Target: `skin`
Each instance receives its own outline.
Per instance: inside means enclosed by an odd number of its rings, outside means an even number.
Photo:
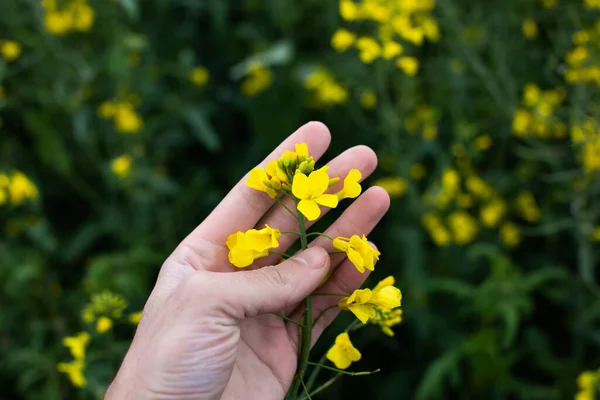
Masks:
[[[258,260],[247,269],[237,269],[228,262],[227,236],[235,231],[251,229],[273,203],[266,194],[246,187],[246,175],[202,223],[181,243],[163,264],[155,286],[144,308],[143,315],[130,348],[117,375],[106,394],[106,399],[283,399],[290,386],[297,366],[298,338],[297,326],[271,314],[275,311],[299,322],[303,310],[302,301],[310,292],[349,293],[361,286],[369,272],[362,274],[341,254],[327,255],[333,248],[330,240],[320,236],[311,242],[308,249],[280,264],[277,254]],[[382,188],[373,187],[363,192],[325,232],[332,237],[369,234],[389,208],[389,197]],[[264,167],[268,161],[278,158],[285,150],[294,150],[295,143],[307,143],[311,155],[316,159],[320,158],[329,146],[331,135],[324,124],[311,122],[300,128],[280,144],[259,166]],[[356,146],[329,161],[329,175],[344,177],[351,168],[358,168],[365,179],[377,166],[376,154],[366,146]],[[281,207],[274,207],[258,224],[262,227],[266,223],[281,230],[297,230],[297,221]],[[338,314],[335,307],[322,317],[313,329],[313,344]],[[325,309],[339,301],[337,297],[321,296],[313,298],[313,319]],[[296,235],[281,235],[279,251],[284,251],[298,239]],[[333,274],[324,285],[319,285],[331,270]],[[323,207],[321,217],[330,210]]]

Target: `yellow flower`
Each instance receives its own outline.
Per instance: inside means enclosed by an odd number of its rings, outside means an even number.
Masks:
[[[422,223],[426,228],[429,232],[431,238],[437,246],[442,247],[446,247],[451,243],[452,239],[451,235],[447,228],[443,226],[441,221],[437,215],[430,213],[424,215],[422,219]]]
[[[38,192],[37,188],[22,172],[18,171],[14,171],[11,176],[8,186],[8,190],[10,201],[13,205],[18,205],[22,204],[25,200],[30,199],[34,199],[38,197]]]
[[[419,67],[419,61],[414,57],[401,57],[396,61],[397,67],[401,69],[406,75],[410,76],[414,76],[418,73]]]
[[[492,146],[493,142],[492,138],[488,135],[482,135],[478,137],[477,137],[474,142],[476,149],[480,151],[484,151],[488,149]]]
[[[277,191],[270,186],[266,186],[271,183],[265,169],[260,168],[256,167],[250,171],[248,180],[246,181],[246,185],[254,189],[267,193],[273,199],[277,197]]]
[[[125,178],[130,174],[132,162],[132,159],[130,155],[122,155],[111,161],[111,168],[114,174],[121,178]]]
[[[524,36],[529,39],[534,39],[537,37],[538,33],[538,28],[536,22],[532,18],[528,18],[523,21],[522,26],[522,31]]]
[[[138,325],[142,317],[143,312],[141,311],[137,312],[135,312],[130,314],[128,318],[128,321],[132,324],[134,325]]]
[[[68,347],[72,356],[77,360],[81,360],[85,358],[85,349],[88,344],[90,340],[90,335],[86,332],[81,332],[75,336],[65,337],[62,342],[64,346]]]
[[[296,208],[310,221],[314,221],[319,217],[321,212],[319,206],[322,205],[331,208],[337,207],[338,203],[338,196],[333,194],[324,194],[328,188],[330,179],[327,174],[328,166],[312,172],[309,176],[297,171],[293,178],[292,189],[293,195],[300,200]],[[350,189],[356,191],[354,187]],[[350,178],[349,174],[346,179]]]
[[[333,362],[336,367],[340,369],[345,369],[349,367],[352,362],[359,361],[361,358],[361,354],[353,345],[350,340],[348,333],[345,332],[338,335],[335,340],[335,344],[329,350],[326,355],[326,357],[329,361]]]
[[[375,93],[371,90],[366,90],[360,94],[360,102],[363,108],[368,109],[373,109],[376,107],[377,103],[377,98]]]
[[[10,61],[14,61],[20,57],[22,51],[21,46],[18,42],[10,40],[6,40],[1,42],[0,43],[0,53],[5,60]]]
[[[114,117],[116,110],[116,104],[111,101],[104,101],[98,106],[97,111],[98,116],[103,119],[110,119]]]
[[[62,11],[58,11],[52,10],[45,13],[44,19],[44,23],[46,28],[49,32],[58,36],[64,35],[70,31],[73,25],[73,21],[72,17],[69,13]]]
[[[516,136],[521,137],[525,136],[528,132],[532,121],[532,115],[529,110],[522,109],[518,109],[514,112],[512,126],[514,132]]]
[[[532,83],[529,83],[525,85],[523,93],[523,104],[528,107],[532,107],[537,106],[540,101],[542,97],[542,92],[537,85]]]
[[[363,235],[361,239],[358,235],[354,235],[350,238],[338,237],[333,240],[333,245],[336,249],[341,250],[346,252],[349,259],[359,272],[363,273],[367,269],[373,272],[374,268],[374,259],[378,260],[381,253],[369,244],[365,235]]]
[[[76,359],[69,363],[58,363],[57,370],[66,374],[73,386],[80,388],[86,387],[87,383],[86,379],[83,373],[84,369],[84,361]]]
[[[342,200],[348,198],[355,198],[359,196],[362,190],[361,186],[359,182],[362,177],[361,172],[357,169],[351,169],[348,174],[344,179],[344,184],[342,189],[337,194],[338,200]]]
[[[331,44],[333,48],[339,52],[344,52],[353,45],[356,39],[356,35],[353,33],[345,29],[338,29],[334,34],[331,39]]]
[[[239,268],[244,268],[252,264],[256,259],[264,257],[268,255],[268,250],[279,246],[278,239],[281,235],[280,231],[265,225],[265,228],[260,230],[252,229],[245,232],[237,232],[230,235],[227,239],[226,244],[229,250],[229,261],[235,266]]]
[[[254,61],[248,64],[248,76],[242,83],[241,90],[244,95],[250,97],[257,95],[267,89],[271,84],[273,79],[271,71],[260,62],[258,61]]]
[[[389,311],[383,312],[378,312],[376,316],[368,321],[370,323],[379,326],[384,334],[388,336],[394,336],[394,333],[391,328],[392,327],[402,322],[402,316],[403,312],[400,308]]]
[[[518,228],[515,224],[510,222],[506,222],[501,226],[500,231],[500,236],[503,242],[509,247],[513,247],[517,245],[521,240],[520,232]]]
[[[393,286],[395,282],[393,276],[389,277],[379,282],[373,290],[367,289],[360,289],[356,290],[348,297],[342,298],[337,305],[342,309],[351,311],[364,325],[370,319],[377,315],[377,310],[385,311],[389,311],[400,306],[402,297],[401,291],[397,288]]]
[[[482,179],[474,175],[472,175],[467,178],[466,182],[466,186],[469,191],[474,195],[480,198],[485,199],[492,195],[493,191]]]
[[[541,0],[542,5],[546,8],[551,8],[555,7],[558,1],[559,0]]]
[[[392,41],[388,41],[384,43],[383,47],[382,56],[386,59],[391,59],[402,54],[403,50],[403,49],[402,45],[396,42]]]
[[[577,393],[576,394],[574,399],[577,400],[595,400],[595,393],[592,391],[585,390]]]
[[[457,171],[453,169],[444,169],[442,176],[442,188],[448,195],[452,195],[458,191],[460,183],[460,177]]]
[[[137,133],[142,129],[143,125],[143,121],[134,109],[132,104],[128,103],[121,103],[116,106],[114,115],[114,119],[115,127],[119,132],[128,134]]]
[[[594,138],[587,141],[583,146],[582,159],[583,166],[586,172],[590,173],[600,169],[600,139]]]
[[[86,323],[90,323],[94,322],[97,316],[107,316],[114,319],[118,319],[121,318],[123,311],[127,307],[127,303],[123,297],[109,291],[105,291],[98,294],[94,294],[91,298],[91,302],[86,305],[81,314],[82,318]]]
[[[582,371],[577,378],[577,385],[579,389],[585,390],[589,390],[594,388],[595,383],[597,379],[597,375],[595,372],[591,371]]]
[[[504,215],[506,211],[506,204],[502,199],[496,198],[481,208],[480,213],[480,217],[484,226],[489,227],[495,227],[500,221]]]
[[[339,11],[342,18],[347,21],[352,21],[358,19],[360,15],[360,11],[358,7],[353,0],[340,0],[339,5]]]
[[[208,82],[209,78],[209,73],[208,71],[205,67],[201,66],[200,67],[196,67],[191,71],[190,75],[190,79],[193,84],[198,87],[202,87],[203,86]]]
[[[380,46],[377,41],[370,37],[360,37],[356,42],[356,46],[359,51],[359,56],[362,62],[366,64],[370,64],[377,58],[380,56],[382,51]]]
[[[73,26],[74,30],[82,32],[86,32],[90,30],[93,26],[95,17],[95,13],[94,9],[84,2],[74,2],[68,8],[65,12],[70,12],[72,16]]]
[[[464,211],[457,211],[448,216],[448,224],[453,235],[455,243],[459,245],[464,245],[472,241],[478,233],[478,229],[476,221],[471,215]]]
[[[426,173],[425,169],[423,165],[419,163],[414,163],[416,164],[411,165],[409,172],[410,176],[415,180],[420,180],[424,178]]]
[[[113,320],[107,317],[103,316],[99,318],[98,319],[96,325],[96,331],[99,333],[104,333],[110,330],[113,326]]]
[[[388,193],[391,198],[398,198],[404,195],[407,189],[408,185],[407,181],[401,177],[385,177],[379,179],[374,182],[373,186],[378,186],[384,189]]]
[[[536,201],[532,193],[530,192],[524,191],[520,192],[515,200],[516,206],[522,218],[529,222],[536,222],[540,219],[541,213]]]

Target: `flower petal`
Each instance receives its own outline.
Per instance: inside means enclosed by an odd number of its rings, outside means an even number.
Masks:
[[[364,324],[368,322],[368,320],[376,316],[376,311],[374,306],[369,304],[352,304],[348,306],[349,310]]]
[[[330,208],[334,208],[337,207],[338,203],[338,198],[336,195],[330,194],[324,194],[314,199],[317,203]]]
[[[308,199],[310,193],[311,183],[308,177],[302,173],[297,172],[294,176],[292,186],[292,192],[295,197],[299,199]]]
[[[310,221],[314,221],[319,217],[321,212],[319,207],[314,200],[301,200],[298,204],[297,209]]]

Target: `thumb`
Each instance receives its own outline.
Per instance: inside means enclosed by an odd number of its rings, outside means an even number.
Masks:
[[[304,299],[318,287],[329,271],[330,259],[328,253],[321,247],[312,247],[275,266],[267,266],[259,269],[234,273],[235,279],[228,282],[230,293],[238,306],[243,308],[244,316],[249,317],[278,311],[298,303]]]

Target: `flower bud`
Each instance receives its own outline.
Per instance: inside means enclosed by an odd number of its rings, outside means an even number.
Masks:
[[[331,187],[337,184],[340,180],[340,178],[338,177],[336,177],[329,180],[328,188],[329,187]]]
[[[273,177],[272,179],[271,177],[271,182],[272,188],[276,190],[280,190],[282,185],[281,186],[281,182],[277,177]]]

